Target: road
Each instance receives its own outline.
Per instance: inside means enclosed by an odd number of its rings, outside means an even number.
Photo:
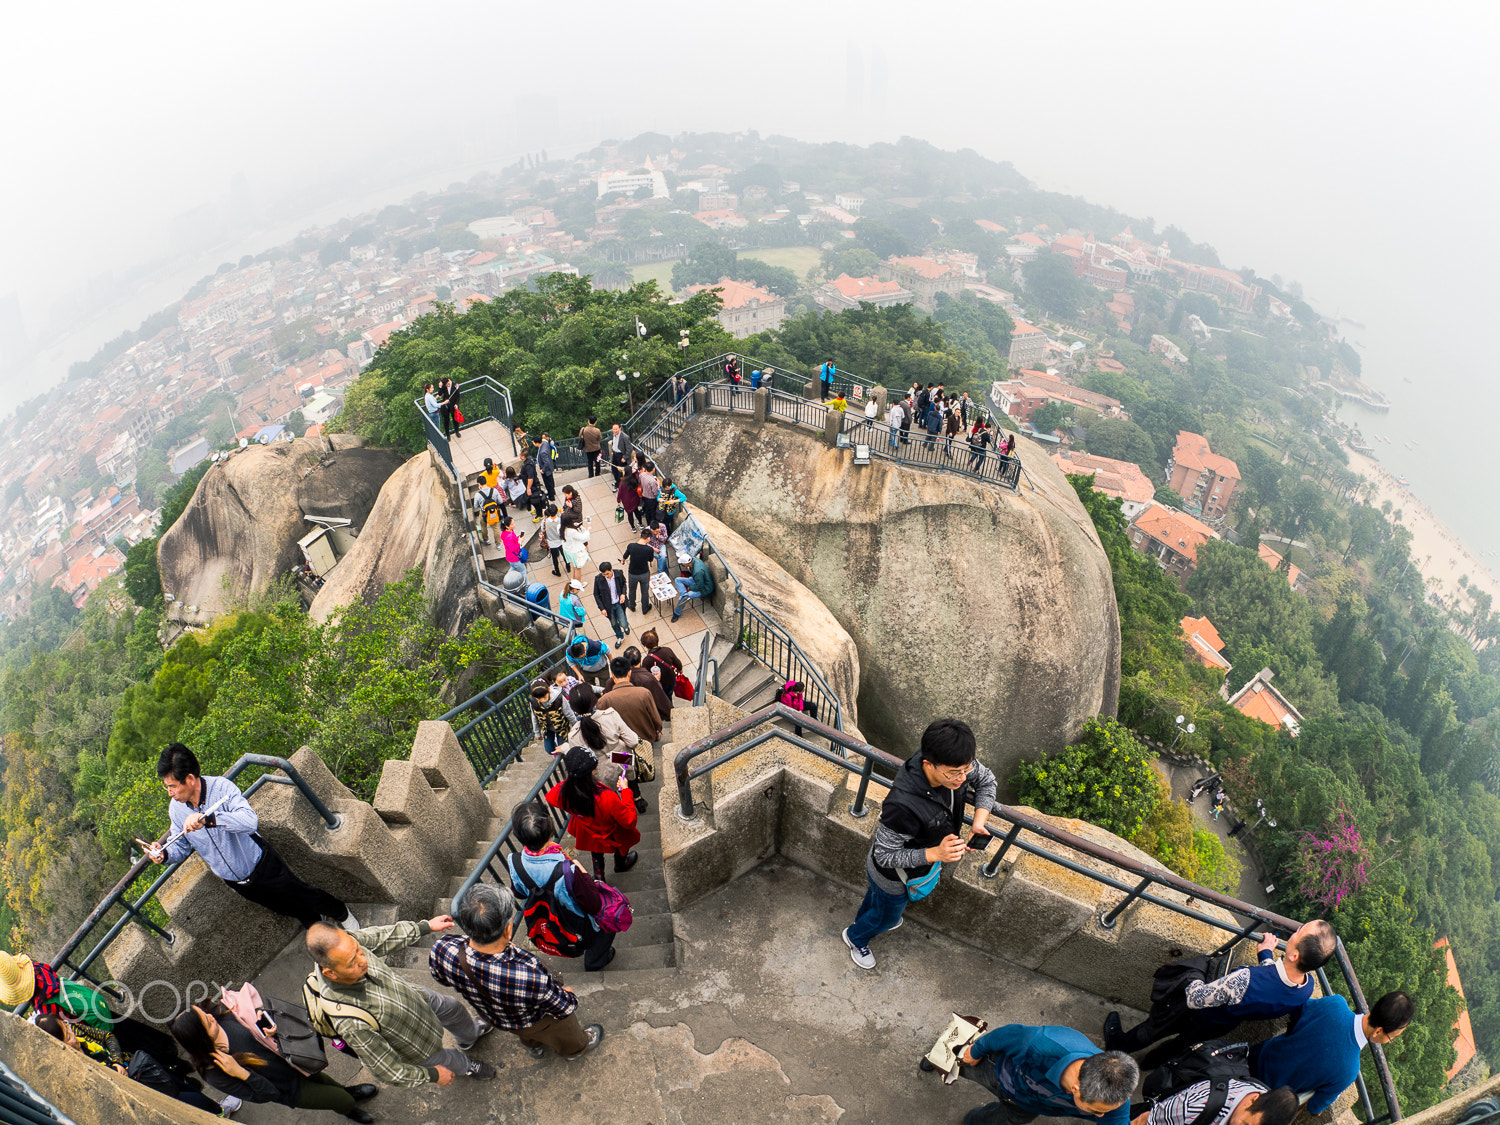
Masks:
[[[1211,803],[1206,793],[1189,805],[1195,822],[1218,835],[1227,850],[1239,858],[1243,866],[1237,897],[1253,905],[1269,908],[1271,904],[1262,882],[1258,876],[1255,860],[1228,834],[1238,821],[1227,807],[1216,821],[1210,816]],[[1166,772],[1174,798],[1186,799],[1188,791],[1197,779],[1207,773],[1206,769],[1195,766],[1178,766],[1160,757],[1157,762]]]

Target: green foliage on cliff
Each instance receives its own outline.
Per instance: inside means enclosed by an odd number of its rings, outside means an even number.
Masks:
[[[510,388],[517,421],[534,434],[546,430],[557,440],[574,437],[591,412],[605,423],[625,420],[624,387],[614,376],[617,369],[643,374],[632,386],[638,404],[680,367],[733,350],[735,343],[714,317],[721,302],[713,293],[700,293],[681,303],[669,303],[652,281],[621,291],[593,290],[588,279],[553,273],[539,278],[534,289],[510,290],[463,313],[447,305],[393,335],[347,394],[345,406],[331,428],[360,434],[372,444],[396,447],[415,454],[428,441],[414,401],[421,398],[423,384],[447,376],[461,381],[488,375]],[[690,347],[679,348],[683,328],[689,331]],[[637,336],[637,319],[648,329],[645,338]],[[479,411],[487,409],[482,392],[476,392]]]
[[[1021,764],[1011,781],[1020,802],[1051,815],[1083,819],[1127,839],[1136,834],[1157,806],[1159,782],[1151,766],[1151,755],[1129,730],[1108,717],[1086,719],[1079,741],[1057,752]]]
[[[1160,861],[1172,871],[1203,886],[1229,894],[1237,894],[1243,866],[1237,856],[1229,853],[1215,833],[1195,825],[1192,810],[1185,801],[1173,799],[1169,788],[1163,781],[1159,786],[1158,803],[1129,841]]]

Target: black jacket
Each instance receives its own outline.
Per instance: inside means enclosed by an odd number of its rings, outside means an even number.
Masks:
[[[602,571],[594,577],[593,592],[598,608],[607,613],[611,604],[617,604],[620,597],[626,593],[626,584],[624,574],[617,569],[612,569],[607,577]]]
[[[283,1059],[269,1050],[231,1015],[218,1020],[226,1035],[231,1055],[253,1055],[256,1064],[244,1065],[249,1074],[248,1080],[234,1078],[212,1066],[204,1075],[205,1080],[217,1089],[248,1102],[263,1103],[272,1102],[295,1107],[299,1095],[302,1076]]]

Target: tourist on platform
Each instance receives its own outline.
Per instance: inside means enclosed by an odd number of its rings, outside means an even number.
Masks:
[[[970,447],[970,456],[968,468],[972,472],[979,472],[983,470],[987,449],[992,439],[992,435],[987,425],[981,423],[970,435],[968,443]]]
[[[72,1021],[51,1013],[36,1015],[35,1022],[39,1028],[71,1049],[128,1077],[133,1053],[125,1049],[114,1031],[102,1031],[86,1023]],[[163,1076],[176,1088],[171,1094],[177,1100],[215,1116],[228,1116],[243,1106],[243,1100],[227,1095],[222,1104],[216,1103],[201,1092],[201,1087],[196,1081],[184,1076],[174,1047],[170,1055],[171,1065],[152,1055],[151,1059],[160,1068],[157,1081]],[[152,1082],[151,1088],[164,1092]]]
[[[446,377],[439,380],[436,391],[439,401],[444,437],[459,437],[459,427],[456,419],[461,397],[461,391],[457,382]]]
[[[153,863],[180,862],[196,850],[212,871],[239,895],[280,915],[296,918],[305,929],[325,917],[356,924],[347,906],[331,894],[303,882],[286,865],[281,856],[258,833],[258,816],[235,784],[222,776],[204,776],[195,754],[181,743],[173,743],[160,753],[156,772],[171,799],[168,810],[175,839],[168,846],[136,840]]]
[[[796,711],[806,714],[809,718],[817,719],[817,702],[805,700],[805,684],[801,681],[786,681],[779,697],[779,702]],[[794,730],[797,737],[803,737],[803,728],[799,725],[794,724]]]
[[[554,576],[561,577],[560,563],[562,559],[563,537],[561,515],[557,506],[554,502],[547,506],[541,532],[542,545],[550,554],[552,562],[552,571]]]
[[[616,639],[615,648],[620,648],[626,635],[631,633],[626,612],[626,577],[607,560],[599,563],[599,573],[594,577],[593,592],[596,605],[606,616],[614,631]]]
[[[714,593],[714,582],[706,563],[706,548],[702,548],[693,560],[689,577],[681,577],[674,579],[674,585],[679,595],[671,619],[674,623],[679,619],[685,606],[694,598],[709,599]]]
[[[498,546],[501,525],[506,515],[505,502],[498,489],[487,484],[482,484],[475,492],[472,503],[475,514],[475,531],[481,540]]]
[[[945,443],[944,448],[945,456],[952,459],[953,438],[961,432],[961,422],[959,412],[952,404],[945,404],[944,411],[944,421]]]
[[[645,689],[652,697],[663,724],[670,721],[672,708],[672,697],[671,688],[675,681],[670,680],[664,683],[648,669],[643,666],[642,650],[632,645],[624,650],[623,655],[631,668],[629,679],[631,684]]]
[[[1268,1087],[1290,1086],[1311,1114],[1324,1114],[1344,1091],[1353,1085],[1359,1074],[1361,1050],[1370,1042],[1385,1046],[1403,1033],[1414,1015],[1414,1003],[1406,993],[1396,990],[1381,997],[1367,1014],[1354,1014],[1343,996],[1335,995],[1310,1000],[1286,1033],[1253,1045],[1250,1051],[1250,1071]]]
[[[928,436],[925,440],[924,447],[928,452],[935,455],[936,449],[936,437],[942,432],[943,424],[943,417],[940,402],[931,399],[927,405],[923,419],[924,428]]]
[[[666,573],[668,566],[667,547],[670,533],[666,523],[659,520],[652,528],[650,544],[655,556],[657,573]]]
[[[833,381],[837,370],[832,360],[827,360],[819,368],[820,378],[820,394],[822,401],[830,398],[833,392]]]
[[[636,473],[626,472],[619,477],[616,490],[617,502],[632,529],[636,526],[636,514],[640,506],[640,485]]]
[[[547,432],[543,431],[536,452],[537,469],[549,501],[555,501],[556,497],[554,478],[557,456],[557,448]]]
[[[541,480],[536,458],[528,452],[523,462],[520,473],[520,477],[525,487],[525,506],[531,510],[533,523],[540,523],[547,501],[547,495]]]
[[[563,557],[569,568],[570,576],[573,581],[581,583],[584,576],[584,569],[592,562],[587,547],[591,537],[588,522],[574,508],[565,507],[560,521],[563,531]]]
[[[637,541],[627,546],[623,552],[628,584],[628,607],[631,612],[648,613],[652,607],[649,586],[652,569],[658,558],[652,543],[652,532],[650,526],[643,520],[638,532]]]
[[[439,427],[439,416],[440,406],[439,401],[434,393],[433,383],[425,383],[424,388],[424,407],[435,429]]]
[[[885,422],[889,430],[888,437],[889,444],[892,449],[896,449],[900,438],[900,433],[905,427],[905,402],[901,399],[893,399],[888,407]]]
[[[561,691],[554,685],[539,683],[533,686],[531,690],[533,717],[542,736],[544,752],[550,755],[555,754],[557,750],[567,739],[570,725],[564,713],[564,701]]]
[[[464,1054],[492,1028],[487,1021],[475,1019],[458,1001],[409,982],[383,958],[417,944],[428,933],[444,933],[454,927],[453,918],[443,915],[422,921],[407,921],[352,931],[321,923],[308,930],[307,948],[317,964],[304,991],[315,991],[325,1005],[342,1005],[344,1014],[327,1011],[334,1030],[378,1080],[390,1085],[416,1087],[432,1083],[448,1086],[457,1075],[486,1081],[495,1077],[496,1068]],[[457,1049],[442,1047],[445,1029],[455,1037]],[[361,1019],[348,1010],[362,1010],[372,1021]]]
[[[688,396],[689,390],[689,385],[687,380],[683,374],[679,372],[673,379],[673,400],[674,404],[679,403]]]
[[[512,813],[515,833],[523,849],[506,857],[512,887],[528,901],[520,905],[523,912],[533,895],[549,887],[556,876],[553,893],[560,906],[576,915],[587,927],[588,933],[574,931],[589,942],[583,956],[585,971],[600,971],[613,960],[615,933],[601,929],[597,921],[603,902],[597,883],[555,840],[556,830],[552,815],[545,801],[532,801],[517,806]],[[601,761],[596,770],[596,777],[610,769],[609,763]],[[469,992],[464,996],[479,1010],[484,1010]],[[612,777],[618,775],[618,767],[613,767]],[[602,852],[596,865],[602,867]]]
[[[1205,1125],[1289,1125],[1298,1114],[1298,1101],[1294,1092],[1286,1085],[1273,1089],[1254,1079],[1230,1079],[1227,1084],[1224,1103]],[[1212,1092],[1212,1083],[1205,1079],[1161,1100],[1133,1119],[1132,1125],[1195,1125],[1208,1109]]]
[[[612,425],[608,446],[610,463],[614,482],[617,489],[622,479],[632,450],[632,445],[629,437],[617,422]]]
[[[996,1096],[998,1101],[970,1110],[963,1119],[964,1125],[1022,1125],[1038,1117],[1067,1117],[1098,1121],[1105,1125],[1129,1125],[1129,1099],[1139,1079],[1139,1066],[1129,1055],[1116,1051],[1102,1051],[1080,1032],[1067,1027],[1012,1024],[996,1028],[966,1047],[960,1056],[960,1076],[980,1084]],[[921,1068],[931,1070],[931,1065],[924,1057]]]
[[[1217,980],[1190,979],[1187,975],[1166,998],[1154,1002],[1145,1021],[1124,1032],[1118,1012],[1110,1012],[1104,1021],[1103,1037],[1106,1048],[1137,1052],[1172,1034],[1184,1045],[1220,1036],[1247,1020],[1271,1020],[1300,1011],[1312,996],[1315,970],[1322,967],[1335,952],[1334,929],[1324,920],[1306,922],[1287,939],[1284,959],[1275,958],[1276,936],[1267,930],[1257,949],[1259,965],[1240,968]],[[1170,1049],[1159,1053],[1164,1060],[1176,1052]]]
[[[592,478],[600,475],[600,460],[602,448],[602,434],[598,427],[596,416],[590,415],[585,426],[581,427],[578,436],[587,461],[587,477]]]
[[[738,383],[741,378],[741,371],[739,362],[736,356],[730,354],[724,366],[724,378],[732,383]]]
[[[586,685],[590,683],[601,684],[608,680],[609,648],[607,642],[579,636],[575,638],[568,650],[568,665]]]
[[[654,743],[661,737],[663,723],[655,701],[648,690],[633,683],[631,679],[632,666],[624,656],[616,656],[610,661],[611,687],[600,697],[600,706],[610,707],[620,715],[643,742]]]
[[[575,629],[581,629],[584,623],[586,614],[581,599],[582,583],[576,580],[569,580],[559,600],[558,612],[560,616],[572,623]]]
[[[675,486],[670,477],[663,477],[661,484],[661,490],[658,510],[668,532],[672,530],[676,519],[683,509],[686,502],[684,494]]]
[[[222,1001],[214,1000],[187,1008],[172,1021],[171,1030],[196,1070],[208,1083],[227,1095],[226,1101],[281,1104],[291,1108],[334,1111],[356,1122],[369,1123],[375,1119],[355,1104],[377,1096],[378,1087],[370,1083],[345,1088],[325,1072],[310,1077],[299,1072],[231,1012]],[[218,1114],[220,1106],[207,1111]]]
[[[527,578],[527,567],[521,556],[522,548],[519,536],[516,530],[514,517],[507,516],[502,523],[501,541],[511,573],[518,573],[523,583]]]
[[[655,463],[647,459],[638,475],[640,494],[640,514],[641,526],[650,527],[657,522],[661,483],[655,472]]]
[[[482,482],[492,487],[498,487],[501,471],[495,464],[492,458],[486,457],[483,462],[483,467],[481,471]]]
[[[916,409],[914,400],[910,396],[902,402],[902,415],[900,425],[900,443],[904,445],[910,442],[910,432],[913,427],[916,416]]]
[[[467,892],[458,907],[459,920],[468,937],[453,935],[438,940],[429,956],[429,969],[437,981],[450,984],[498,1027],[515,1034],[534,1058],[543,1058],[549,1049],[569,1060],[577,1060],[600,1043],[604,1029],[598,1024],[583,1026],[576,1017],[577,996],[552,976],[536,957],[513,942],[522,923],[521,911],[511,891],[497,884],[480,882]]]
[[[585,745],[570,747],[565,756],[567,779],[551,788],[546,795],[547,803],[569,814],[568,833],[574,836],[578,849],[592,855],[594,878],[603,880],[605,854],[614,854],[614,873],[629,871],[640,858],[634,849],[640,838],[637,822],[637,808],[618,763],[606,761],[604,747],[607,741],[597,721],[591,716],[584,716],[579,722]],[[609,779],[608,785],[602,782],[596,771]]]
[[[965,808],[971,797],[975,808],[969,847],[981,848],[991,840],[983,829],[996,802],[997,782],[992,771],[976,759],[976,740],[969,726],[961,720],[949,718],[932,722],[923,733],[920,750],[902,765],[884,802],[867,859],[867,891],[854,922],[841,935],[856,966],[873,970],[876,961],[868,945],[875,937],[900,927],[907,904],[925,897],[937,887],[943,862],[957,862],[966,852],[961,835]]]
[[[656,630],[652,628],[641,635],[641,642],[646,651],[641,664],[648,672],[654,667],[660,669],[662,687],[670,691],[675,682],[676,676],[684,671],[684,665],[681,658],[672,648],[662,645]]]

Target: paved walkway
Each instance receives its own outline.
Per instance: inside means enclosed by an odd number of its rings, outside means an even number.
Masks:
[[[581,1018],[605,1025],[606,1037],[597,1054],[571,1064],[553,1057],[535,1061],[505,1032],[492,1033],[473,1053],[502,1068],[492,1083],[460,1079],[450,1088],[385,1089],[366,1107],[382,1122],[704,1125],[958,1122],[968,1109],[991,1100],[979,1086],[964,1080],[949,1088],[915,1065],[955,1012],[984,1016],[994,1027],[1009,1022],[1066,1024],[1097,1038],[1108,1006],[1102,999],[962,946],[913,920],[876,943],[877,970],[865,973],[852,965],[838,932],[854,915],[860,896],[777,858],[676,915],[682,968],[630,974],[567,972],[567,983],[579,993]],[[261,977],[262,991],[294,998],[310,963],[295,944]],[[338,1118],[264,1105],[246,1107],[235,1119],[257,1125],[333,1122]],[[335,1053],[329,1071],[342,1083],[365,1078],[354,1061]],[[425,967],[402,970],[415,982],[426,979]],[[1127,1025],[1141,1015],[1125,1009]]]
[[[1247,903],[1269,909],[1271,904],[1255,860],[1237,839],[1229,837],[1229,833],[1239,821],[1227,806],[1216,821],[1211,815],[1211,801],[1206,793],[1189,805],[1196,823],[1219,836],[1228,852],[1242,860],[1242,874],[1236,897]],[[1166,770],[1174,797],[1185,800],[1192,785],[1210,771],[1199,766],[1179,766],[1159,757],[1158,762]]]
[[[505,426],[493,419],[486,419],[461,431],[457,437],[450,438],[450,450],[456,472],[466,481],[465,487],[468,491],[467,478],[481,470],[486,456],[502,467],[517,457],[513,436]]]
[[[585,516],[591,517],[590,563],[584,570],[580,599],[587,613],[583,631],[589,637],[615,643],[614,633],[605,614],[597,608],[593,595],[593,582],[601,562],[609,560],[616,569],[624,570],[623,550],[638,536],[627,520],[615,521],[616,499],[612,477],[607,470],[599,477],[587,478],[585,469],[556,474],[555,486],[559,494],[566,483],[580,490]],[[626,614],[631,630],[626,643],[640,646],[639,635],[650,629],[656,630],[662,643],[672,648],[683,661],[687,677],[695,679],[702,641],[707,628],[718,623],[712,609],[687,608],[676,623],[671,622],[671,603],[663,603],[661,608],[638,606],[639,612]],[[560,560],[561,576],[553,576],[550,556],[540,545],[539,523],[533,523],[528,512],[514,512],[518,531],[529,550],[529,579],[548,585],[551,606],[555,611],[568,580],[565,564]],[[503,550],[486,543],[482,549],[487,562],[503,559]],[[678,572],[674,565],[667,572],[675,576]],[[669,550],[669,559],[675,563],[675,555]]]

